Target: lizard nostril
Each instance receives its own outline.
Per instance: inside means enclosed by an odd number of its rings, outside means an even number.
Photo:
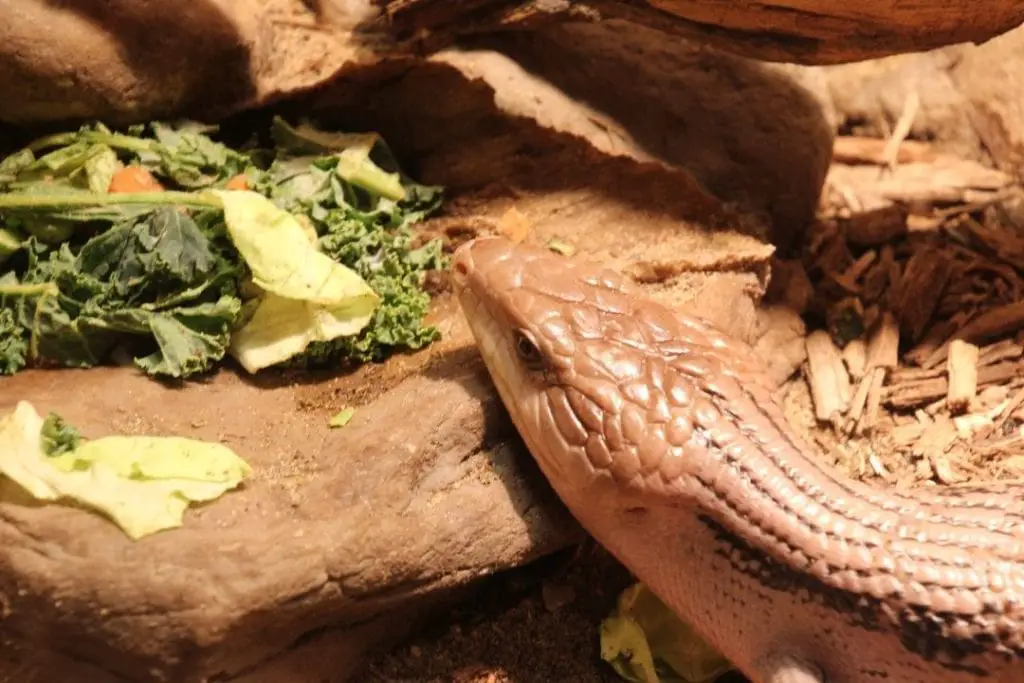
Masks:
[[[462,260],[456,260],[452,265],[452,270],[455,281],[461,284],[464,283],[469,274],[469,266]]]

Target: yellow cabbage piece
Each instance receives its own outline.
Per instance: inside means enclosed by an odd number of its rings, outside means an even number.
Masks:
[[[252,471],[249,465],[226,446],[178,437],[138,437],[112,436],[84,442],[72,452],[49,458],[44,451],[41,434],[44,420],[29,402],[20,401],[14,411],[0,420],[0,474],[15,482],[36,500],[55,503],[67,499],[104,514],[133,539],[182,525],[184,512],[191,503],[214,500],[235,487]]]
[[[285,298],[320,304],[334,308],[344,305],[354,313],[358,311],[367,315],[376,308],[380,298],[358,274],[316,249],[298,220],[265,197],[253,191],[231,190],[213,190],[223,204],[225,222],[232,241],[251,270],[254,284],[262,289]]]
[[[334,309],[303,301],[297,301],[266,293],[259,302],[252,316],[245,325],[234,332],[229,351],[249,373],[253,373],[302,353],[314,341],[326,342],[345,336],[358,334],[370,320],[372,313],[354,313],[345,306]]]
[[[725,658],[701,638],[644,585],[637,582],[620,594],[615,611],[602,622],[600,631],[601,655],[622,678],[633,683],[709,683],[733,668]]]
[[[358,274],[317,250],[314,241],[296,217],[279,208],[262,195],[247,191],[215,191],[225,206],[225,221],[233,241],[252,272],[254,284],[265,291],[257,303],[250,319],[232,335],[230,352],[250,374],[301,354],[313,342],[328,342],[343,336],[355,336],[369,323],[381,299]]]

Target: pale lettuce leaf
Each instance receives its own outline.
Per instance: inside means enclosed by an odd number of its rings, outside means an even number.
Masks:
[[[300,223],[294,216],[276,206],[264,196],[252,191],[230,190],[213,190],[223,203],[225,221],[230,237],[251,271],[254,284],[262,289],[282,297],[335,307],[345,305],[364,314],[372,313],[380,298],[358,274],[317,250]]]
[[[733,668],[727,660],[698,635],[643,584],[635,583],[620,594],[615,611],[602,622],[600,630],[601,655],[623,679],[632,683],[710,683]]]
[[[234,333],[229,351],[249,373],[286,361],[302,353],[314,342],[328,342],[344,336],[357,335],[371,320],[372,310],[368,312],[358,301],[355,306],[343,305],[333,308],[302,301],[293,300],[267,293],[259,302],[250,320]]]
[[[164,530],[182,526],[184,511],[194,502],[210,501],[237,487],[251,471],[249,465],[223,445],[176,437],[135,437],[113,436],[84,442],[72,451],[55,457],[47,456],[43,442],[44,419],[29,402],[20,401],[14,411],[0,420],[0,476],[10,479],[37,501],[55,503],[68,500],[101,513],[114,522],[133,540]]]

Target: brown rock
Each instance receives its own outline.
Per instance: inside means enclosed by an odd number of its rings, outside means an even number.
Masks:
[[[1020,25],[1024,18],[1024,8],[1012,0],[988,1],[983,7],[968,0],[942,0],[904,5],[883,0],[866,0],[855,5],[836,0],[802,3],[780,0],[649,0],[642,2],[623,0],[593,0],[554,2],[536,0],[514,3],[485,0],[457,3],[439,3],[432,0],[378,0],[392,22],[406,34],[430,31],[429,41],[437,42],[437,33],[457,34],[499,27],[531,25],[555,19],[572,20],[593,20],[621,18],[751,57],[772,60],[813,64],[850,62],[897,53],[925,50],[960,42],[981,42]]]
[[[304,410],[296,386],[258,387],[224,371],[205,385],[174,391],[130,369],[28,372],[3,380],[3,414],[19,399],[30,400],[40,411],[56,410],[92,438],[109,433],[183,434],[224,442],[249,461],[256,473],[246,487],[188,514],[185,527],[131,542],[121,531],[97,515],[63,506],[28,507],[0,503],[0,591],[5,607],[2,636],[26,641],[133,680],[190,681],[215,674],[234,678],[323,628],[350,626],[415,599],[527,561],[570,543],[579,534],[524,454],[483,369],[473,356],[455,353],[360,409],[344,430],[330,431],[324,410]]]
[[[851,11],[849,4],[831,0],[804,12],[787,2],[722,2],[718,0],[659,0],[643,3],[608,0],[509,3],[492,0],[443,4],[428,0],[181,0],[171,4],[157,0],[72,0],[58,4],[44,0],[22,0],[0,8],[0,90],[8,94],[1,120],[21,123],[72,118],[103,118],[113,123],[187,113],[205,119],[259,105],[325,83],[341,70],[405,53],[409,46],[393,40],[405,36],[443,46],[460,36],[493,29],[523,29],[551,22],[618,19],[754,58],[813,64],[846,62],[970,41],[981,42],[1016,27],[1024,20],[1024,7],[1012,0],[992,0],[981,9],[967,0],[945,0],[905,7],[881,0],[866,0]]]
[[[833,127],[805,86],[790,73],[766,64],[700,46],[651,29],[621,21],[610,21],[599,24],[578,24],[483,37],[434,57],[469,74],[479,74],[497,89],[503,108],[536,118],[544,126],[584,135],[599,150],[684,168],[716,196],[769,219],[772,242],[783,248],[798,239],[813,218],[831,156]],[[538,93],[532,98],[523,96],[523,87]]]
[[[744,310],[763,296],[773,248],[765,242],[766,228],[758,218],[725,207],[686,172],[663,164],[638,161],[630,155],[605,153],[588,140],[601,134],[574,122],[577,113],[548,83],[508,77],[518,69],[511,60],[489,51],[479,55],[439,55],[427,63],[410,67],[401,77],[380,83],[367,82],[367,74],[355,72],[332,87],[290,102],[284,110],[360,129],[374,128],[411,163],[410,170],[424,182],[445,184],[453,198],[446,209],[453,235],[474,223],[471,233],[485,225],[493,231],[513,207],[530,240],[544,245],[555,239],[572,245],[575,255],[605,262],[648,285],[652,295],[698,314],[714,317],[724,310]],[[527,102],[539,103],[542,121],[558,106],[566,115],[566,132],[551,131],[525,115]],[[750,342],[754,331],[752,317],[719,321],[729,332]],[[717,288],[714,303],[702,295],[707,287]],[[365,97],[367,87],[373,87],[373,97]],[[718,290],[720,280],[732,282]]]
[[[989,163],[1020,178],[1024,176],[1024,116],[1020,104],[1024,96],[1024,73],[1017,67],[1024,55],[1024,30],[1017,28],[981,45],[956,45],[927,52],[898,55],[882,59],[830,67],[790,67],[793,71],[802,72],[808,83],[823,74],[828,84],[825,89],[811,88],[824,110],[834,110],[836,125],[866,135],[887,139],[911,96],[916,96],[919,102],[910,130],[911,138],[931,141],[937,149],[969,159]]]

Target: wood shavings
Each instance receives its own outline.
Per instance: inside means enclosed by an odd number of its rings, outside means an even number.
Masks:
[[[862,378],[867,368],[867,346],[862,339],[855,339],[846,345],[842,352],[843,360],[851,377],[858,380]]]
[[[826,191],[826,214],[810,233],[799,268],[792,262],[790,269],[805,274],[813,290],[805,300],[808,329],[804,374],[817,420],[847,437],[851,446],[847,469],[862,476],[879,477],[898,487],[929,483],[951,485],[1015,469],[1004,463],[1012,454],[1005,449],[1024,448],[1024,232],[1008,221],[1004,203],[1024,199],[1024,192],[1003,172],[935,150],[928,144],[905,139],[915,106],[910,99],[890,141],[842,137],[835,142],[835,161]],[[1023,455],[1014,471],[1024,473]]]

